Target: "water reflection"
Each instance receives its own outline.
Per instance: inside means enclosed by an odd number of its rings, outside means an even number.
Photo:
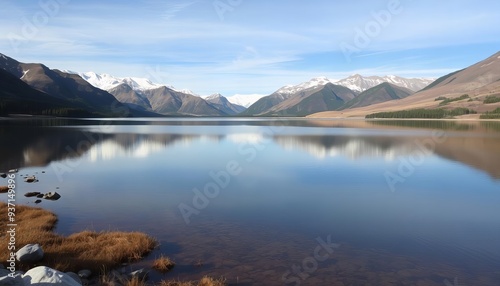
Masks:
[[[2,138],[0,142],[0,170],[47,165],[54,161],[75,158],[88,154],[92,160],[109,160],[119,156],[127,156],[135,158],[144,158],[154,153],[178,144],[188,145],[195,141],[205,140],[215,142],[228,141],[238,144],[257,144],[270,140],[286,150],[295,151],[300,150],[318,159],[341,156],[354,160],[373,157],[391,160],[414,153],[419,144],[433,137],[430,127],[445,130],[453,130],[446,133],[444,142],[433,145],[428,156],[435,155],[473,167],[487,173],[493,178],[500,179],[500,169],[498,165],[500,161],[500,133],[493,132],[500,129],[500,124],[493,122],[483,122],[479,124],[433,121],[343,121],[289,121],[280,127],[279,132],[264,130],[266,121],[257,120],[243,121],[226,121],[222,128],[219,121],[175,121],[142,122],[138,125],[129,125],[135,121],[120,121],[121,125],[84,125],[78,128],[72,123],[71,128],[54,128],[34,126],[19,126],[5,125],[0,127]],[[391,128],[403,128],[422,128],[420,132],[400,133]],[[244,124],[249,131],[242,131],[242,127],[236,124]],[[348,130],[354,127],[359,127],[354,134]],[[455,130],[467,130],[470,132],[459,132]],[[314,126],[318,128],[306,128]]]
[[[409,122],[310,120],[164,120],[127,120],[102,121],[89,120],[45,125],[13,123],[0,125],[0,171],[13,168],[49,166],[22,170],[23,174],[39,172],[41,182],[34,184],[20,183],[20,192],[52,190],[57,186],[63,198],[56,203],[43,201],[42,206],[54,210],[61,218],[57,231],[67,234],[89,227],[96,230],[117,229],[146,231],[162,241],[162,250],[179,263],[171,277],[194,279],[196,275],[225,275],[231,283],[244,282],[250,285],[283,285],[282,274],[295,263],[301,263],[316,246],[315,237],[330,235],[343,246],[303,284],[329,285],[333,278],[347,285],[385,285],[398,283],[406,285],[442,285],[443,280],[459,276],[467,281],[481,281],[478,285],[496,285],[498,274],[493,272],[500,264],[498,209],[498,182],[487,177],[499,178],[500,140],[498,125],[491,122]],[[180,203],[193,204],[194,188],[201,190],[214,179],[208,174],[223,171],[230,160],[236,160],[243,170],[239,176],[234,176],[215,199],[186,225],[178,207]],[[436,143],[425,156],[426,161],[395,193],[390,192],[383,174],[387,170],[397,172],[399,161],[414,154],[420,144],[432,139],[436,129],[445,131],[444,141]],[[203,260],[205,267],[193,270],[192,261]],[[71,171],[64,168],[65,160],[76,167]],[[31,199],[19,196],[19,203],[32,203]],[[255,157],[239,151],[255,149]]]

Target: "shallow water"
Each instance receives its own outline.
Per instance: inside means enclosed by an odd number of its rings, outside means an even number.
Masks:
[[[40,206],[54,211],[59,216],[58,233],[67,234],[85,229],[102,230],[135,230],[144,231],[158,238],[162,245],[144,261],[131,267],[147,266],[160,252],[170,256],[178,263],[173,271],[163,276],[153,272],[151,278],[195,279],[207,274],[226,277],[232,285],[333,285],[338,281],[348,285],[455,285],[498,285],[500,275],[500,124],[492,122],[315,120],[273,119],[213,119],[101,120],[20,120],[0,122],[0,172],[19,167],[19,175],[36,175],[40,181],[34,184],[20,182],[18,191],[58,191],[63,197],[57,201],[43,201]],[[18,197],[18,203],[33,204],[34,199]]]

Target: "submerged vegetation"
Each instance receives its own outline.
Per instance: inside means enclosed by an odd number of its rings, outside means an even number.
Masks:
[[[370,114],[366,116],[367,119],[382,118],[402,118],[413,119],[417,118],[430,119],[437,119],[450,118],[455,116],[459,116],[469,114],[476,114],[477,112],[473,110],[466,108],[456,108],[451,110],[439,109],[420,109],[406,110],[390,112],[382,112]]]

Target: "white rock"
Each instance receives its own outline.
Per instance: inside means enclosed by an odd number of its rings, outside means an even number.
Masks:
[[[39,244],[28,244],[23,247],[16,252],[16,259],[21,262],[30,263],[32,263],[37,262],[43,259],[44,253],[42,249]]]
[[[50,268],[45,266],[41,266],[34,268],[27,271],[23,278],[25,285],[50,286],[82,286],[78,282],[74,280],[71,276],[59,271]]]

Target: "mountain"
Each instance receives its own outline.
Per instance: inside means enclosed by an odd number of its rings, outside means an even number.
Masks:
[[[107,90],[111,94],[118,100],[133,110],[155,112],[163,115],[176,116],[224,116],[231,114],[206,101],[189,90],[178,90],[172,87],[154,83],[148,79],[132,77],[120,78],[105,74],[99,74],[92,72],[78,73],[80,76],[94,86]]]
[[[12,74],[3,69],[0,69],[0,115],[5,116],[11,114],[51,115],[63,115],[86,116],[96,116],[91,112],[87,111],[74,104],[63,99],[56,98],[45,93],[32,88],[26,83]]]
[[[388,112],[406,109],[425,108],[440,108],[451,109],[459,107],[473,109],[479,113],[470,117],[479,117],[480,113],[489,112],[500,107],[500,103],[485,104],[484,101],[487,96],[491,96],[500,98],[500,52],[499,52],[483,60],[468,67],[454,72],[437,79],[427,87],[416,93],[400,100],[396,100],[360,107],[344,110],[342,114],[338,112],[326,112],[312,115],[312,117],[359,117],[378,112]],[[439,98],[457,99],[462,95],[467,95],[463,100],[453,100],[444,104]]]
[[[136,110],[143,110],[153,112],[164,115],[175,116],[225,116],[229,114],[210,104],[200,97],[189,94],[182,93],[165,86],[161,86],[157,88],[139,91],[133,89],[129,84],[123,83],[109,90],[110,93],[116,97],[121,102]]]
[[[231,103],[228,99],[220,94],[215,94],[204,98],[207,102],[221,111],[229,115],[235,115],[240,113],[246,110],[246,108],[242,106],[235,104]]]
[[[75,112],[79,113],[92,114],[95,116],[129,116],[133,115],[118,101],[110,94],[104,91],[94,87],[77,75],[67,73],[57,70],[52,70],[42,64],[32,63],[21,63],[0,53],[0,68],[27,84],[30,88],[39,91],[38,95],[47,103],[44,107],[48,109],[58,109],[57,115],[69,115]],[[15,97],[10,96],[10,101],[16,99],[16,105],[22,105],[23,102],[28,103],[35,99],[36,93],[27,90],[27,87],[15,82],[16,87],[11,86],[10,88],[25,90],[25,92],[16,94]],[[13,90],[8,91],[7,86],[2,86],[3,94],[7,94]],[[9,78],[5,73],[2,73],[3,80]],[[61,109],[66,109],[62,113]]]
[[[414,93],[412,90],[405,88],[386,82],[383,83],[363,92],[354,98],[343,105],[339,110],[351,108],[361,107],[383,102],[392,100],[396,100],[404,98]]]
[[[332,84],[327,78],[314,78],[307,82],[294,86],[286,86],[278,90],[272,94],[262,98],[252,105],[244,112],[240,115],[255,116],[302,116],[321,111],[330,110],[334,110],[340,107],[348,101],[354,98],[357,95],[349,89],[342,86]]]
[[[225,116],[227,114],[216,108],[200,97],[176,91],[165,86],[156,89],[146,90],[141,92],[148,101],[153,111],[164,115],[199,116]]]
[[[364,77],[358,74],[356,74],[346,78],[333,83],[344,86],[356,92],[360,93],[378,85],[385,82],[390,83],[394,85],[412,90],[414,92],[421,90],[433,82],[436,79],[422,78],[411,78],[413,79],[404,78],[392,75],[382,77],[376,76]]]
[[[258,115],[262,115],[270,113],[274,107],[291,98],[295,96],[299,96],[301,92],[307,93],[311,96],[311,93],[305,91],[309,89],[311,91],[315,89],[324,87],[328,83],[332,83],[325,77],[321,77],[317,78],[314,78],[309,81],[296,85],[288,85],[281,88],[276,91],[272,94],[268,96],[263,97],[256,101],[255,103],[248,107],[246,111],[240,115],[254,116]],[[275,108],[274,111],[275,112],[283,108]]]
[[[227,97],[228,101],[234,104],[247,108],[260,99],[267,95],[257,94],[238,94],[231,96]]]

